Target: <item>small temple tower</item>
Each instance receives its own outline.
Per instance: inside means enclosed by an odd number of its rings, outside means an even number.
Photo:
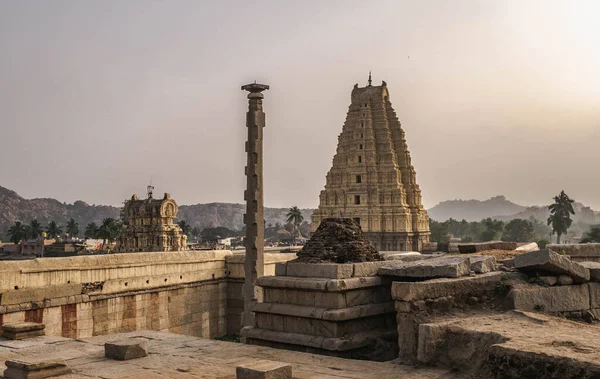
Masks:
[[[187,236],[183,234],[181,228],[172,221],[178,213],[178,204],[171,198],[169,193],[165,193],[163,199],[156,199],[152,198],[153,187],[148,185],[148,198],[141,200],[135,194],[125,202],[123,210],[124,227],[121,235],[117,242],[116,252],[159,252],[187,250]]]
[[[384,80],[380,86],[372,86],[370,73],[368,85],[362,88],[355,85],[351,95],[351,104],[341,133],[338,137],[338,144],[332,167],[326,177],[325,189],[321,191],[319,207],[312,215],[312,231],[316,230],[322,219],[329,217],[340,217],[351,218],[358,222],[371,244],[380,251],[403,251],[408,250],[421,251],[423,243],[430,241],[429,218],[422,204],[421,191],[416,182],[416,175],[410,156],[402,127],[391,104],[388,88]]]

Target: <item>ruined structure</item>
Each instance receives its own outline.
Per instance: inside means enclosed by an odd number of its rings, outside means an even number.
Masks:
[[[183,234],[181,228],[172,221],[178,213],[178,205],[171,197],[169,193],[165,193],[163,199],[153,199],[152,194],[153,187],[148,186],[148,199],[140,200],[135,193],[130,200],[126,201],[123,210],[123,215],[125,219],[124,228],[120,237],[117,242],[116,252],[158,252],[187,250],[187,236]]]
[[[380,86],[373,86],[369,75],[369,85],[361,88],[355,85],[351,95],[351,103],[343,129],[338,138],[337,152],[333,159],[333,165],[326,177],[325,189],[321,191],[319,208],[312,214],[312,231],[316,230],[322,220],[329,217],[342,217],[351,218],[360,224],[367,237],[376,249],[384,251],[405,250],[421,250],[423,243],[429,242],[429,218],[422,205],[420,189],[416,182],[415,170],[412,165],[404,132],[389,99],[389,92],[385,82]]]

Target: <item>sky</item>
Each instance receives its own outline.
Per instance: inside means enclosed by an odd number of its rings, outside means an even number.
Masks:
[[[426,208],[451,199],[486,199],[500,194],[521,205],[548,204],[561,190],[582,203],[600,209],[599,141],[600,134],[600,2],[577,0],[479,0],[369,1],[341,0],[171,1],[127,0],[54,1],[8,0],[0,1],[0,184],[27,198],[48,197],[71,203],[80,199],[89,203],[118,205],[135,193],[143,195],[151,179],[157,193],[170,192],[179,204],[218,202],[243,202],[247,98],[240,86],[255,80],[272,86],[265,94],[264,107],[266,113],[264,178],[266,207],[316,207],[350,103],[350,93],[355,83],[364,86],[371,69],[374,83],[387,82],[391,101],[404,128]]]

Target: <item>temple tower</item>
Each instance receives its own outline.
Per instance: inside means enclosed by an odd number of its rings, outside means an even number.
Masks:
[[[416,175],[409,153],[404,131],[392,107],[388,89],[385,81],[379,86],[372,86],[369,73],[369,85],[361,88],[355,85],[351,95],[351,104],[341,133],[338,137],[338,144],[332,167],[326,177],[325,189],[321,191],[319,207],[312,215],[312,231],[316,230],[322,219],[329,217],[350,217],[360,224],[367,237],[376,249],[383,251],[421,250],[423,243],[430,241],[429,218],[426,211],[422,205],[421,192],[416,182]]]

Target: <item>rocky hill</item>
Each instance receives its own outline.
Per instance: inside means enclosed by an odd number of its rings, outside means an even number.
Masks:
[[[121,209],[117,207],[100,205],[90,205],[82,201],[77,201],[73,204],[62,203],[54,199],[45,198],[31,199],[25,199],[13,191],[0,186],[0,239],[4,237],[7,230],[15,221],[21,221],[28,224],[32,219],[36,219],[44,225],[52,219],[63,227],[72,216],[79,224],[80,232],[84,229],[87,224],[91,222],[101,223],[102,219],[107,217],[118,218]],[[181,205],[177,219],[185,219],[194,227],[202,229],[208,227],[224,226],[230,229],[240,230],[243,225],[243,215],[245,211],[245,205],[226,203],[209,203],[211,204]],[[284,224],[288,208],[265,208],[265,223],[275,225],[279,223]],[[310,222],[311,209],[301,209],[305,220]]]
[[[526,210],[526,207],[516,204],[508,200],[503,196],[497,196],[484,201],[476,200],[451,200],[442,202],[427,211],[430,218],[437,221],[444,221],[452,218],[457,220],[478,221],[488,217],[509,216],[517,214]]]

